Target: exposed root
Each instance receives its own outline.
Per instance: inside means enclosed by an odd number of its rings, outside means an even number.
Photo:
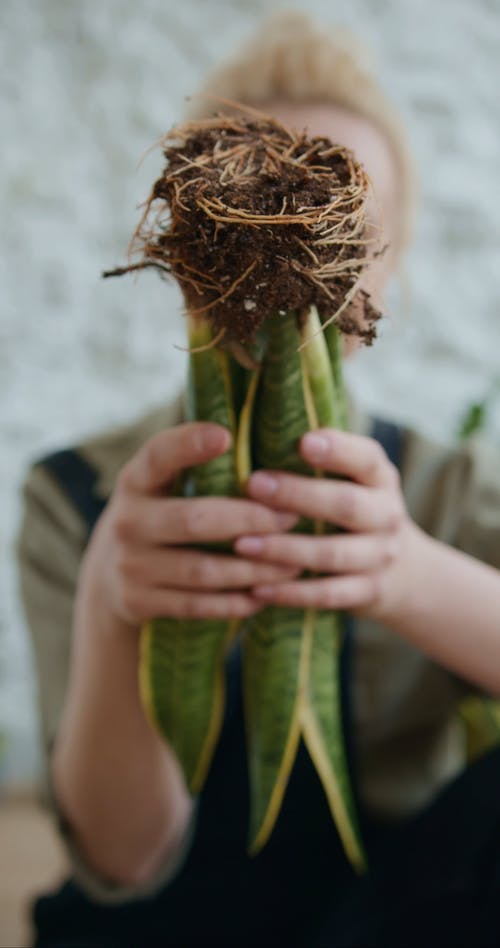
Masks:
[[[195,347],[185,347],[175,344],[174,347],[179,351],[190,353],[199,353],[208,351],[218,346],[218,345],[222,340],[226,331],[224,326],[217,335],[209,343]]]
[[[139,261],[106,273],[106,277],[149,267],[173,274],[180,281],[189,314],[210,319],[215,339],[244,346],[254,341],[256,332],[270,314],[294,310],[302,314],[315,303],[325,324],[335,320],[342,330],[372,341],[377,314],[360,288],[360,280],[368,264],[380,251],[379,236],[368,236],[364,211],[370,186],[366,173],[348,150],[323,138],[311,138],[285,127],[257,110],[245,108],[246,115],[220,115],[175,127],[161,142],[168,165],[154,186],[130,245],[131,258],[139,256]]]

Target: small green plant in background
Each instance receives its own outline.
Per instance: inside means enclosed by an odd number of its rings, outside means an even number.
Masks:
[[[0,790],[5,789],[5,770],[4,772],[6,758],[7,754],[8,742],[6,734],[4,732],[0,732]]]
[[[471,436],[484,430],[488,421],[493,403],[500,390],[500,377],[497,377],[482,399],[471,403],[465,410],[457,426],[457,437],[461,440],[465,440]]]

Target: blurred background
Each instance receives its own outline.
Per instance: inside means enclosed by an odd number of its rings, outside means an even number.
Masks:
[[[462,414],[471,403],[491,395],[486,422],[488,436],[500,439],[500,307],[500,223],[498,90],[500,86],[500,5],[498,0],[419,0],[311,0],[292,4],[262,0],[85,0],[4,0],[0,6],[1,122],[2,134],[0,388],[2,447],[0,454],[1,553],[0,632],[0,778],[3,788],[33,784],[38,768],[34,688],[30,654],[17,591],[14,550],[20,510],[20,486],[28,464],[42,453],[74,442],[90,432],[129,419],[172,395],[183,379],[185,356],[173,347],[185,344],[178,289],[150,275],[103,283],[100,271],[124,262],[128,240],[138,218],[137,205],[144,199],[162,164],[160,152],[152,152],[138,168],[142,155],[182,113],[186,96],[196,90],[206,70],[242,40],[271,9],[302,8],[329,24],[340,23],[355,29],[373,51],[381,79],[408,124],[420,179],[422,205],[417,233],[404,279],[394,286],[382,339],[348,368],[355,396],[370,410],[412,423],[433,435],[453,440]]]

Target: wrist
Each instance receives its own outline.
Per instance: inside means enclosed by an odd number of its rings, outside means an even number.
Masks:
[[[100,533],[105,524],[99,523],[91,539],[82,561],[77,585],[75,601],[75,633],[78,628],[85,628],[85,635],[97,639],[102,643],[102,639],[124,639],[137,640],[141,623],[127,622],[115,606],[113,594],[113,581],[109,567],[109,554],[106,548],[106,543],[102,544]]]
[[[380,595],[373,616],[379,622],[393,629],[398,627],[406,616],[417,614],[422,607],[426,586],[424,577],[425,565],[428,560],[433,540],[420,529],[411,519],[407,518],[400,532],[400,552],[383,576]]]

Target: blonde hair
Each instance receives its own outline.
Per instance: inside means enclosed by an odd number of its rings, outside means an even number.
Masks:
[[[412,234],[416,205],[416,175],[407,137],[402,121],[376,78],[370,56],[363,44],[350,30],[340,27],[327,29],[317,24],[306,14],[297,11],[278,13],[264,20],[255,34],[232,57],[215,68],[207,77],[199,93],[188,104],[187,116],[192,119],[205,117],[221,107],[215,99],[229,99],[242,104],[261,105],[278,98],[298,103],[315,102],[330,102],[369,120],[384,134],[391,147],[399,173],[400,199],[400,222],[398,242],[400,252],[408,243]]]

